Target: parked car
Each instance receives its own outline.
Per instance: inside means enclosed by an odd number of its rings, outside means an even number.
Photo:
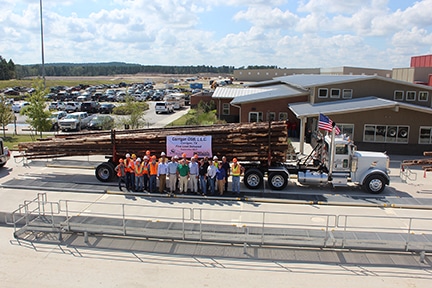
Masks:
[[[59,128],[59,121],[67,116],[67,113],[64,111],[56,111],[58,112],[53,112],[49,118],[49,119],[52,123],[52,127],[51,130],[57,131]]]
[[[88,125],[88,129],[95,130],[109,130],[114,128],[114,118],[108,115],[95,115],[91,120]]]
[[[79,102],[66,102],[65,107],[65,111],[69,113],[76,112],[80,111],[81,109],[81,103]]]
[[[64,111],[66,109],[66,105],[65,102],[57,102],[57,110],[60,111]]]
[[[161,113],[173,113],[174,111],[174,105],[172,103],[168,102],[157,102],[155,105],[155,110],[156,114]]]
[[[84,112],[93,113],[97,113],[99,110],[100,104],[98,102],[94,101],[88,101],[81,104],[81,111]]]
[[[90,101],[91,99],[91,94],[87,92],[86,92],[81,95],[77,97],[77,101],[81,102]]]
[[[57,110],[57,108],[58,102],[51,102],[48,107],[49,110]]]
[[[87,127],[91,119],[91,117],[85,112],[76,112],[74,113],[68,114],[66,117],[58,121],[59,125],[59,128],[63,131],[73,130],[77,130],[79,131],[82,129]]]
[[[20,113],[20,111],[21,111],[23,107],[30,105],[30,103],[28,102],[17,102],[12,105],[12,111],[15,113]]]
[[[103,103],[105,104],[101,104],[99,108],[99,113],[104,114],[110,114],[114,111],[113,110],[116,106],[114,104],[110,103]]]

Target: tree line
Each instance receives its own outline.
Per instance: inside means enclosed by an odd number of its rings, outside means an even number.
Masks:
[[[228,74],[232,74],[234,70],[234,66],[221,66],[217,67],[204,65],[194,66],[173,66],[151,65],[145,65],[116,62],[111,62],[107,63],[87,63],[81,64],[67,63],[45,64],[45,76],[108,76],[122,74],[153,73],[156,74],[192,74],[207,73]],[[34,65],[16,65],[16,75],[19,79],[27,77],[37,76],[41,75],[41,64],[36,64]]]
[[[14,63],[11,59],[8,61],[5,60],[0,54],[0,80],[7,80],[14,79],[16,76],[15,71],[16,67]]]

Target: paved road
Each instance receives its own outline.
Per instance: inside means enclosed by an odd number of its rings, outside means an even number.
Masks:
[[[133,239],[91,237],[86,244],[82,236],[76,235],[68,239],[64,245],[48,243],[18,241],[12,238],[13,229],[4,225],[0,230],[0,248],[2,255],[0,262],[0,279],[3,287],[27,287],[34,284],[49,287],[89,287],[188,287],[193,286],[224,287],[347,287],[429,287],[432,279],[432,263],[427,256],[424,264],[419,261],[419,256],[414,254],[351,251],[320,251],[305,249],[281,249],[247,248],[245,255],[242,246],[218,245],[200,245],[167,241],[140,241]],[[377,221],[383,216],[412,217],[430,217],[430,211],[426,210],[318,205],[307,205],[229,200],[219,199],[211,200],[144,197],[103,193],[103,189],[108,188],[114,191],[115,187],[107,186],[97,192],[90,184],[96,184],[93,170],[60,167],[55,165],[47,168],[47,161],[33,161],[25,165],[12,159],[0,173],[0,185],[12,181],[25,183],[27,189],[0,188],[0,212],[10,212],[25,200],[34,198],[38,192],[46,192],[50,201],[65,199],[85,202],[75,207],[83,213],[102,212],[100,203],[120,203],[146,206],[146,213],[158,220],[158,213],[167,207],[187,207],[214,210],[213,216],[221,217],[233,225],[240,226],[250,221],[251,215],[238,213],[247,210],[297,213],[310,215],[308,223],[320,223],[322,214],[352,214],[376,216]],[[413,199],[422,198],[431,199],[432,186],[428,178],[423,178],[421,171],[417,170],[418,180],[414,181],[393,183],[381,198],[393,199],[402,198]],[[303,188],[292,185],[285,193],[291,194],[300,193],[326,196],[333,195],[354,200],[365,193],[357,189]],[[93,163],[104,159],[87,157],[75,161]],[[43,181],[46,186],[31,186],[27,181]],[[74,182],[76,193],[66,188]],[[395,225],[403,228],[404,223],[395,221]],[[48,189],[48,185],[53,185],[54,189]],[[395,167],[393,174],[398,175]]]

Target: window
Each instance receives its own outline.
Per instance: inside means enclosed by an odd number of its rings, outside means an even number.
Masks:
[[[406,96],[406,100],[409,101],[415,101],[416,99],[416,92],[414,91],[407,91]]]
[[[364,131],[364,138],[363,136],[365,142],[374,142],[395,143],[408,143],[409,126],[385,125],[374,125],[366,124]]]
[[[228,103],[223,103],[223,107],[222,112],[223,115],[230,115],[230,104]]]
[[[251,72],[248,72],[248,75],[251,75]]]
[[[240,70],[239,75],[242,75],[242,71],[241,72]]]
[[[249,122],[263,122],[263,116],[262,112],[249,112]]]
[[[418,100],[421,101],[428,101],[428,98],[429,92],[425,91],[420,91],[419,93]]]
[[[257,75],[260,75],[260,72],[257,72]]]
[[[352,94],[353,90],[351,89],[343,89],[343,93],[342,97],[345,99],[347,99],[352,98]]]
[[[268,121],[276,121],[276,113],[274,112],[269,112],[268,117],[269,117]]]
[[[285,112],[280,112],[279,115],[279,121],[286,121],[288,118],[288,114]]]
[[[340,98],[340,89],[331,89],[330,93],[330,97],[333,98]]]
[[[401,101],[405,100],[404,99],[404,92],[399,90],[396,90],[394,93],[394,100]]]
[[[328,89],[326,88],[319,88],[318,93],[318,98],[327,98],[328,96]]]
[[[274,75],[277,76],[278,74],[276,71]]]
[[[419,139],[418,143],[421,144],[432,144],[432,127],[426,126],[424,127],[420,127]]]
[[[346,135],[347,136],[351,138],[349,139],[353,139],[354,135],[354,124],[340,124],[338,123],[337,125],[340,130],[342,135]]]
[[[266,75],[269,75],[269,72],[266,72]]]

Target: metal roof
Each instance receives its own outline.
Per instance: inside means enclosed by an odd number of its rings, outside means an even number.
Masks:
[[[366,80],[375,79],[405,85],[416,87],[421,87],[426,90],[432,90],[432,87],[428,86],[395,79],[374,75],[333,75],[311,74],[302,74],[300,75],[295,75],[285,76],[273,78],[273,80],[270,80],[249,84],[249,87],[258,87],[268,85],[284,83],[300,89],[305,89],[309,88],[323,85],[336,84],[355,81],[362,81]]]
[[[275,85],[273,86],[264,87],[258,88],[243,88],[246,89],[257,89],[261,90],[258,92],[242,95],[234,98],[231,102],[233,104],[241,104],[250,102],[265,101],[272,100],[280,98],[285,98],[305,94],[305,92],[285,85]]]
[[[432,109],[425,107],[384,99],[376,97],[365,97],[356,99],[335,101],[315,104],[307,103],[300,103],[290,104],[289,108],[298,118],[305,117],[311,117],[318,116],[320,113],[325,114],[340,114],[350,112],[357,112],[388,108],[393,108],[400,107],[426,113],[432,114]]]
[[[212,96],[212,98],[235,98],[241,96],[249,95],[258,93],[262,93],[264,91],[269,90],[266,88],[242,88],[222,87],[217,87],[214,92]]]

